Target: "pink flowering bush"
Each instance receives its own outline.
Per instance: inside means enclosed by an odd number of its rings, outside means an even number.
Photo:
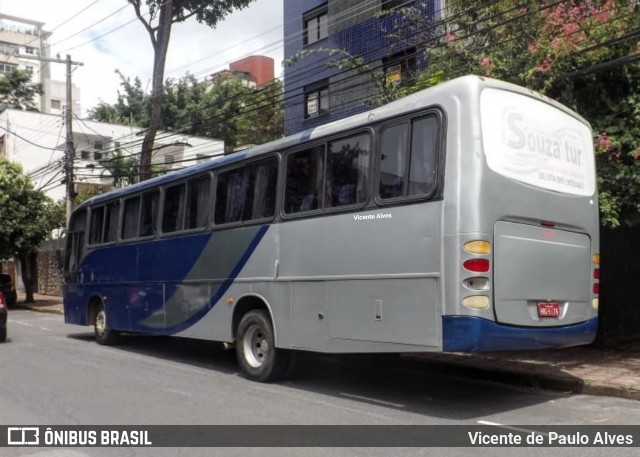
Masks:
[[[536,90],[576,110],[590,122],[594,131],[594,148],[597,158],[602,220],[608,226],[640,224],[640,189],[640,67],[640,39],[631,32],[640,29],[640,4],[634,0],[542,0],[538,1],[514,0],[491,1],[479,0],[448,0],[447,15],[427,40],[422,34],[419,40],[404,39],[409,44],[423,50],[429,65],[415,89],[434,84],[466,74],[475,74],[505,80]],[[423,30],[434,30],[433,21],[426,21]],[[421,28],[414,24],[412,31]]]

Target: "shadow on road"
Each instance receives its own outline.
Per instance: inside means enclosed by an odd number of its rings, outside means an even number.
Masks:
[[[335,397],[348,401],[360,402],[451,421],[471,420],[550,401],[566,394],[537,390],[535,380],[523,375],[504,373],[496,377],[495,373],[461,366],[441,360],[434,362],[409,357],[381,354],[347,355],[333,355],[298,352],[295,370],[290,378],[279,383],[281,387]],[[233,350],[224,350],[222,344],[214,342],[171,337],[124,334],[121,344],[113,347],[123,351],[213,370],[233,376],[240,376]],[[92,333],[69,334],[69,337],[86,343],[95,344]]]

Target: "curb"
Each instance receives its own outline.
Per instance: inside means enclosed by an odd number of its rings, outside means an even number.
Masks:
[[[640,389],[629,388],[596,382],[579,378],[567,373],[544,373],[527,370],[523,367],[515,367],[511,369],[503,366],[491,367],[478,366],[474,361],[467,361],[453,358],[449,361],[433,360],[423,355],[405,355],[404,358],[419,363],[428,365],[439,374],[460,376],[505,384],[512,386],[571,394],[578,394],[598,396],[606,396],[636,400],[640,400]],[[485,362],[492,363],[486,359]]]
[[[50,309],[31,305],[27,304],[17,303],[14,308],[19,309],[27,310],[40,313],[51,314],[63,315],[63,311],[59,309]]]

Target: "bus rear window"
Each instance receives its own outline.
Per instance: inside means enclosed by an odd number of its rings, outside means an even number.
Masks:
[[[589,127],[581,121],[558,108],[535,98],[503,90],[488,88],[481,93],[481,119],[484,152],[489,168],[500,175],[540,188],[573,195],[590,196],[595,192],[595,176],[593,142]]]

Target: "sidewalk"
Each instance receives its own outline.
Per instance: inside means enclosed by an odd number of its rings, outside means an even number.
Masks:
[[[640,400],[640,336],[637,341],[606,348],[592,346],[536,351],[463,354],[459,353],[446,354],[436,353],[407,355],[406,357],[420,363],[426,363],[439,372],[461,374],[467,377],[487,379],[500,382],[563,392],[596,395],[603,395]],[[63,314],[61,298],[35,294],[36,303],[24,304],[24,295],[18,295],[18,307],[40,312]]]

